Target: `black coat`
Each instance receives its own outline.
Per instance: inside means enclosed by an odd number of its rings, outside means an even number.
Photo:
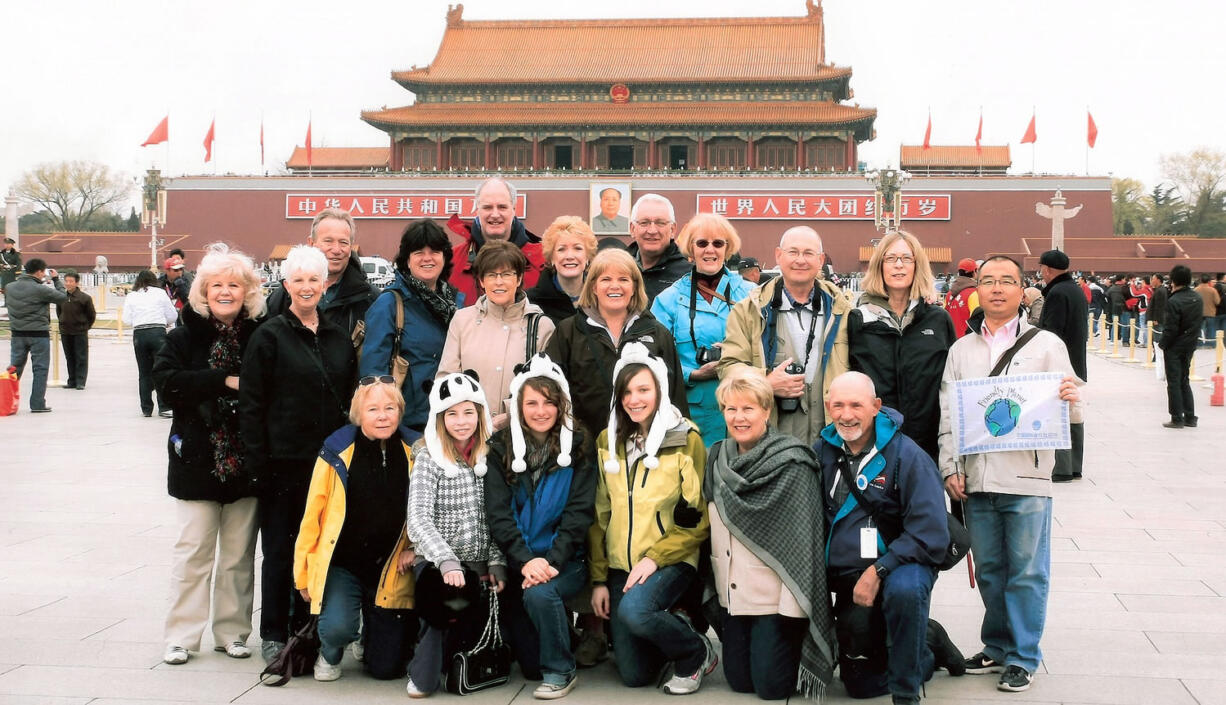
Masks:
[[[334,298],[326,303],[321,302],[319,306],[321,317],[344,330],[350,336],[359,322],[364,320],[368,308],[380,293],[369,282],[357,256],[352,254],[349,263],[344,270],[338,283],[339,288]],[[267,300],[268,316],[273,316],[286,312],[289,307],[289,298],[286,293],[282,281],[270,293]]]
[[[1039,323],[1039,327],[1054,333],[1065,343],[1071,364],[1077,375],[1083,380],[1087,380],[1087,366],[1086,357],[1088,330],[1088,305],[1083,291],[1068,272],[1054,278],[1042,291],[1044,303]]]
[[[952,319],[942,307],[922,301],[917,304],[911,323],[900,332],[893,326],[881,320],[865,323],[863,311],[858,307],[848,314],[849,367],[853,370],[862,372],[871,378],[884,405],[896,410],[903,415],[902,432],[916,442],[935,462],[939,452],[937,439],[940,425],[939,391],[949,349],[956,340]]]
[[[1153,296],[1148,311],[1148,317],[1158,328],[1162,328],[1165,318],[1165,313],[1169,296],[1169,291],[1164,284],[1153,289]]]
[[[1159,344],[1163,351],[1189,352],[1196,348],[1201,331],[1204,304],[1200,295],[1190,287],[1183,287],[1170,294],[1167,303],[1161,338]]]
[[[252,470],[259,474],[270,459],[306,460],[316,457],[325,439],[338,428],[348,423],[348,412],[356,381],[356,356],[348,334],[321,315],[317,333],[302,325],[290,310],[267,320],[252,337],[245,352],[240,379],[240,407],[242,435]]]
[[[250,468],[243,466],[237,475],[222,481],[214,475],[214,448],[209,434],[224,425],[237,434],[239,430],[238,393],[225,385],[226,371],[210,369],[208,361],[210,350],[218,335],[212,322],[200,316],[189,306],[182,311],[182,324],[167,334],[165,343],[155,358],[153,373],[155,383],[174,414],[167,445],[168,457],[168,493],[180,500],[198,500],[229,503],[254,494]],[[242,319],[237,323],[240,352],[245,351],[257,324],[256,320]],[[176,436],[181,443],[175,448]]]
[[[1127,291],[1125,287],[1119,284],[1112,284],[1106,291],[1107,306],[1106,311],[1112,318],[1123,315],[1125,311],[1125,304]]]
[[[692,265],[681,252],[674,240],[670,242],[655,265],[642,271],[649,307],[660,293],[667,289],[676,281],[691,271]],[[627,250],[639,263],[639,249],[637,243],[632,243]]]
[[[558,287],[555,282],[555,273],[550,267],[542,271],[538,284],[525,292],[530,302],[539,306],[545,315],[551,319],[556,326],[566,319],[574,315],[577,310],[567,293]]]
[[[561,367],[571,385],[573,414],[589,434],[589,447],[601,430],[607,427],[613,391],[613,370],[619,358],[621,348],[630,342],[642,342],[651,354],[662,358],[669,371],[669,396],[673,404],[688,418],[689,412],[683,374],[672,334],[648,312],[642,313],[622,336],[616,349],[607,331],[587,323],[587,313],[581,310],[560,323],[546,346],[546,354]]]

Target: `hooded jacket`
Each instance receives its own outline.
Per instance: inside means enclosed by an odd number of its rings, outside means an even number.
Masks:
[[[939,444],[941,477],[946,478],[960,472],[965,475],[965,491],[1035,496],[1052,496],[1051,475],[1055,460],[1055,450],[1031,450],[1003,451],[962,456],[957,454],[952,424],[952,409],[956,402],[954,384],[956,380],[988,377],[993,366],[988,345],[980,334],[983,323],[983,312],[970,320],[972,332],[957,341],[950,350],[942,379],[940,394],[941,410]],[[1063,343],[1053,332],[1041,331],[1020,349],[1002,375],[1042,372],[1058,372],[1065,376],[1076,376]],[[1082,423],[1083,400],[1070,405],[1070,423]],[[1032,328],[1024,319],[1017,322],[1019,336]]]
[[[380,293],[369,282],[357,254],[351,254],[349,261],[336,285],[337,289],[331,299],[321,299],[318,309],[322,317],[344,330],[351,336],[357,326],[365,317],[368,309]],[[270,293],[267,300],[268,317],[285,312],[289,306],[289,298],[281,281]]]
[[[47,286],[29,274],[20,274],[5,290],[5,303],[9,318],[10,329],[15,334],[27,334],[27,337],[49,337],[50,319],[48,304],[60,304],[67,300],[67,294],[58,276],[52,280],[54,288]]]
[[[913,303],[906,328],[900,328],[888,311],[888,299],[866,293],[848,316],[848,333],[850,368],[868,375],[874,383],[877,395],[883,403],[900,414],[901,430],[935,460],[938,456],[939,406],[939,390],[948,350],[956,339],[950,315],[939,306],[920,300]]]
[[[771,423],[784,433],[788,433],[809,444],[815,443],[825,425],[823,401],[834,378],[849,370],[848,334],[845,320],[852,306],[840,288],[827,281],[819,279],[814,281],[822,300],[821,309],[825,325],[823,335],[819,370],[800,398],[800,411],[781,415],[773,408]],[[772,336],[771,331],[778,317],[777,307],[772,303],[779,288],[784,286],[782,277],[776,277],[758,287],[734,306],[728,317],[722,355],[718,369],[721,380],[737,365],[744,364],[769,372],[788,356],[777,349],[778,335]]]
[[[460,306],[468,305],[476,301],[480,293],[475,268],[476,255],[485,242],[478,218],[466,222],[457,215],[452,215],[447,224],[447,229],[463,241],[453,248],[453,270],[448,281],[464,295]],[[545,265],[545,260],[540,238],[527,230],[520,218],[514,217],[511,224],[510,241],[520,248],[529,261],[529,266],[524,274],[522,288],[528,289],[536,285]]]
[[[325,593],[328,569],[347,514],[346,490],[358,426],[347,425],[333,432],[324,442],[313,471],[304,512],[294,550],[294,580],[296,589],[307,589],[312,598],[310,605],[311,615],[320,614]],[[375,605],[385,609],[411,609],[414,605],[414,580],[412,570],[400,575],[397,571],[397,561],[401,552],[412,547],[403,528],[397,542],[393,546],[381,574],[375,597]],[[401,426],[398,436],[407,461],[410,454],[410,445],[420,434]]]
[[[651,558],[661,567],[682,563],[697,567],[701,544],[709,536],[709,523],[702,495],[702,478],[706,463],[706,450],[697,427],[690,421],[684,420],[665,434],[657,456],[660,464],[654,469],[647,469],[642,456],[628,466],[624,444],[617,444],[615,457],[619,469],[614,473],[599,471],[595,496],[595,520],[589,532],[589,574],[594,583],[606,583],[609,569],[627,572],[643,557]],[[701,512],[701,518],[694,528],[686,528],[674,525],[673,510],[681,499]],[[602,468],[610,458],[608,433],[605,429],[597,440],[597,468]]]
[[[723,415],[714,396],[720,379],[692,380],[690,375],[699,367],[696,360],[698,346],[711,349],[718,343],[722,345],[726,332],[726,324],[734,304],[750,295],[754,285],[725,268],[716,291],[728,301],[715,297],[709,302],[694,291],[692,271],[684,275],[661,293],[651,305],[652,315],[672,334],[682,370],[686,397],[689,407],[689,416],[699,427],[708,446],[726,436]]]
[[[595,434],[607,424],[613,392],[613,371],[626,344],[637,341],[644,344],[652,355],[662,358],[669,370],[669,398],[687,419],[689,412],[676,345],[671,335],[650,313],[643,312],[628,326],[615,346],[607,330],[590,322],[587,313],[581,310],[560,324],[547,344],[545,352],[563,371],[572,384],[573,415],[590,434]]]
[[[237,433],[239,429],[238,406],[239,393],[225,385],[226,371],[209,368],[209,354],[218,333],[212,322],[198,314],[189,306],[182,311],[182,324],[167,334],[165,343],[155,358],[153,372],[155,384],[174,413],[167,444],[168,454],[168,494],[178,499],[229,503],[254,494],[251,479],[253,468],[243,465],[237,475],[222,481],[214,475],[213,445],[209,435],[216,428],[225,424]],[[237,321],[240,354],[244,353],[258,322],[244,317]],[[178,437],[178,448],[173,440]]]
[[[822,469],[824,506],[828,524],[826,551],[827,566],[833,572],[848,569],[862,570],[879,561],[888,570],[909,562],[936,567],[944,557],[949,541],[943,486],[935,462],[909,437],[901,432],[902,416],[892,408],[883,406],[874,419],[874,444],[858,468],[850,468],[844,442],[832,424],[824,428],[816,448]],[[888,529],[878,531],[878,559],[861,557],[860,530],[874,524],[870,511],[861,506],[850,492],[840,506],[834,504],[833,489],[844,481],[840,476],[840,468],[859,487],[863,478],[862,494],[877,508],[879,517]]]
[[[676,244],[675,240],[671,240],[663,252],[660,259],[650,268],[643,269],[637,242],[628,245],[627,251],[634,259],[642,271],[649,307],[658,295],[691,270],[692,266]]]
[[[404,333],[400,342],[400,355],[409,362],[409,370],[401,389],[406,402],[402,423],[414,428],[424,428],[428,416],[429,400],[425,385],[436,377],[448,330],[431,313],[424,302],[412,290],[407,281],[408,274],[397,269],[393,283],[380,295],[367,311],[365,338],[359,363],[359,376],[391,374],[391,362],[395,351],[396,327],[396,292],[402,297],[404,305]],[[457,306],[463,306],[463,294],[457,294]]]

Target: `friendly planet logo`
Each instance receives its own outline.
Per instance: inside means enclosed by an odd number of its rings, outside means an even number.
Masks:
[[[1000,437],[1008,434],[1015,429],[1020,418],[1022,408],[1015,401],[1005,398],[1000,398],[993,401],[986,409],[984,415],[984,422],[987,429],[993,437]]]

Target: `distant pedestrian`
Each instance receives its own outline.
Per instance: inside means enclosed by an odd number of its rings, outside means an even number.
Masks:
[[[25,263],[25,272],[6,288],[6,305],[9,316],[11,335],[11,366],[16,367],[18,378],[22,376],[28,358],[33,368],[33,381],[29,404],[33,413],[50,413],[45,397],[50,358],[49,319],[48,304],[65,302],[67,295],[56,271],[48,268],[43,259],[33,258]]]
[[[1167,302],[1162,335],[1158,345],[1162,349],[1167,381],[1168,406],[1171,419],[1162,425],[1168,428],[1197,427],[1197,421],[1189,378],[1191,360],[1197,345],[1197,338],[1201,330],[1204,304],[1201,297],[1191,288],[1191,270],[1182,264],[1171,269],[1170,279],[1172,290]]]
[[[22,261],[20,253],[16,250],[15,241],[11,238],[5,238],[3,247],[0,251],[0,294],[4,294],[7,286],[15,281],[22,269]]]
[[[1057,250],[1050,250],[1041,254],[1039,272],[1045,284],[1043,291],[1044,304],[1038,326],[1055,334],[1065,343],[1071,366],[1081,381],[1087,381],[1086,346],[1088,331],[1088,308],[1084,293],[1068,273],[1070,262],[1066,254]],[[1056,451],[1053,481],[1062,482],[1081,478],[1084,452],[1084,424],[1070,423],[1071,449]]]
[[[979,306],[977,291],[974,278],[977,270],[977,264],[975,260],[970,258],[964,258],[958,262],[957,276],[950,285],[944,300],[944,306],[952,319],[955,337],[960,338],[968,332],[967,321]]]
[[[1216,321],[1216,313],[1218,305],[1222,302],[1222,298],[1215,287],[1209,274],[1201,274],[1200,283],[1195,290],[1202,300],[1202,334],[1200,343],[1202,347],[1211,347],[1217,330]]]
[[[175,324],[179,314],[169,296],[158,285],[157,275],[146,269],[138,274],[131,292],[126,296],[122,312],[122,321],[133,329],[133,342],[138,370],[138,381],[141,409],[144,417],[151,417],[154,409],[154,381],[152,372],[155,358],[165,342],[167,328]],[[157,403],[159,416],[169,418],[174,414],[158,390]]]
[[[64,387],[68,389],[84,389],[88,372],[88,331],[95,324],[96,312],[92,297],[79,288],[79,275],[74,271],[69,271],[62,276],[68,298],[65,302],[57,305],[57,315],[61,340],[67,366],[68,379]]]

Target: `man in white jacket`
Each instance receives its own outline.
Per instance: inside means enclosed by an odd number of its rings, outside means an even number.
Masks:
[[[977,292],[981,310],[967,322],[971,330],[950,348],[941,386],[940,466],[947,493],[956,501],[966,501],[966,522],[972,538],[978,584],[985,610],[981,631],[983,650],[965,661],[967,674],[1001,673],[998,690],[1014,692],[1027,690],[1041,659],[1039,644],[1044,626],[1050,575],[1051,479],[1054,457],[1053,450],[1024,450],[958,455],[950,418],[954,408],[954,381],[988,377],[1001,358],[1019,343],[1000,375],[1045,372],[1063,372],[1059,398],[1070,403],[1071,422],[1081,423],[1080,391],[1064,343],[1054,334],[1039,329],[1028,340],[1021,340],[1032,328],[1019,313],[1022,296],[1023,274],[1021,265],[1006,256],[988,258],[978,270]]]

